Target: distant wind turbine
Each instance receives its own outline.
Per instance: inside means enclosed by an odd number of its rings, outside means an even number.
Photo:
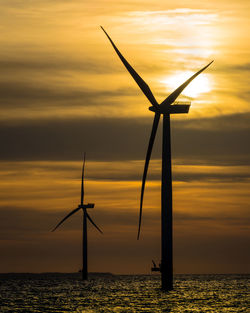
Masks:
[[[206,69],[213,61],[204,67],[193,75],[173,92],[159,105],[149,87],[146,83],[131,66],[123,56],[118,49],[103,27],[101,27],[108,38],[120,59],[151,104],[149,110],[155,112],[151,134],[147,151],[142,180],[140,203],[139,222],[137,239],[139,239],[141,226],[143,200],[145,185],[149,163],[154,142],[161,114],[163,115],[162,157],[162,173],[161,196],[161,259],[162,289],[167,291],[173,289],[173,252],[172,207],[172,180],[171,157],[171,145],[170,122],[170,114],[188,113],[190,105],[189,103],[178,104],[174,102],[181,93],[188,85],[191,81]]]
[[[88,258],[87,253],[88,255],[87,242],[87,219],[91,222],[94,227],[101,233],[102,233],[101,229],[96,225],[90,216],[87,211],[87,209],[91,208],[95,208],[93,203],[84,204],[84,177],[85,159],[85,155],[84,153],[84,157],[82,169],[81,188],[81,202],[76,209],[72,210],[69,214],[60,221],[52,231],[53,232],[66,220],[81,209],[82,209],[83,213],[83,229],[82,250],[82,279],[87,281],[88,277]]]

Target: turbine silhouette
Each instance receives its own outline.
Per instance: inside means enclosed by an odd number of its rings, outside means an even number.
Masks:
[[[101,229],[96,225],[90,216],[87,211],[87,209],[91,208],[95,208],[93,203],[84,204],[84,176],[85,162],[85,158],[86,154],[84,152],[84,157],[82,169],[81,188],[81,201],[77,208],[73,210],[60,221],[52,231],[53,232],[65,221],[71,216],[77,212],[81,209],[82,209],[83,213],[83,229],[82,250],[82,279],[87,281],[88,277],[88,263],[87,236],[87,219],[91,222],[94,227],[101,233],[102,233]]]
[[[162,174],[161,197],[161,250],[162,258],[161,262],[162,284],[162,290],[173,290],[173,262],[172,215],[172,181],[171,158],[170,114],[188,113],[190,105],[189,103],[178,104],[174,102],[181,93],[188,85],[191,81],[206,69],[213,61],[194,74],[174,91],[159,105],[149,87],[143,79],[138,74],[127,61],[120,52],[110,37],[102,26],[101,26],[120,59],[142,91],[152,105],[149,109],[155,113],[148,147],[145,162],[142,180],[140,202],[139,221],[137,239],[139,239],[141,227],[143,201],[145,185],[149,163],[154,142],[161,114],[163,115],[162,157]]]

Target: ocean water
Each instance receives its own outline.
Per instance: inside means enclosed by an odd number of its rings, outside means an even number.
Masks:
[[[250,275],[175,275],[175,290],[167,293],[160,291],[160,276],[156,275],[122,275],[100,274],[91,274],[88,282],[82,282],[79,273],[69,274],[46,273],[42,274],[0,274],[0,313],[11,312],[11,313],[20,312],[28,313],[31,312],[84,312],[88,313],[97,312],[115,312],[119,313],[132,312],[210,312],[250,312],[250,302],[249,295]]]

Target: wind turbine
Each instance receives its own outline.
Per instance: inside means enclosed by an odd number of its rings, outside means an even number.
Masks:
[[[83,215],[83,227],[82,248],[82,280],[87,280],[88,278],[88,260],[87,253],[88,255],[87,242],[87,219],[91,222],[94,227],[101,233],[102,233],[101,229],[96,225],[90,216],[87,211],[87,209],[94,208],[94,204],[92,203],[84,204],[84,177],[85,159],[85,155],[84,153],[84,157],[82,169],[81,188],[81,202],[76,209],[73,210],[60,221],[52,231],[53,232],[66,220],[81,209],[82,209]]]
[[[140,203],[139,222],[137,239],[139,239],[141,226],[143,200],[145,185],[149,163],[154,142],[161,114],[163,117],[162,155],[162,171],[161,194],[161,257],[162,289],[168,291],[173,289],[173,241],[172,218],[172,180],[171,157],[171,145],[170,122],[170,114],[188,113],[190,105],[190,103],[178,104],[174,102],[181,93],[188,85],[191,81],[206,69],[213,61],[194,74],[167,97],[160,105],[156,100],[149,87],[146,83],[132,67],[123,56],[102,26],[101,26],[120,59],[151,104],[149,110],[155,113],[154,117],[153,124],[146,156],[142,181]]]

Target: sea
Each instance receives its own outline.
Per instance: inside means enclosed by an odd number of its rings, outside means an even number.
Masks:
[[[26,313],[33,312],[66,312],[75,313],[114,312],[118,313],[137,312],[178,312],[182,313],[193,312],[250,312],[250,300],[249,296],[250,284],[250,275],[175,275],[173,292],[161,292],[159,275],[114,275],[107,273],[94,273],[89,275],[89,281],[81,281],[81,273],[64,274],[60,273],[20,274],[9,273],[0,275],[0,313],[12,312],[10,313],[20,312]]]

